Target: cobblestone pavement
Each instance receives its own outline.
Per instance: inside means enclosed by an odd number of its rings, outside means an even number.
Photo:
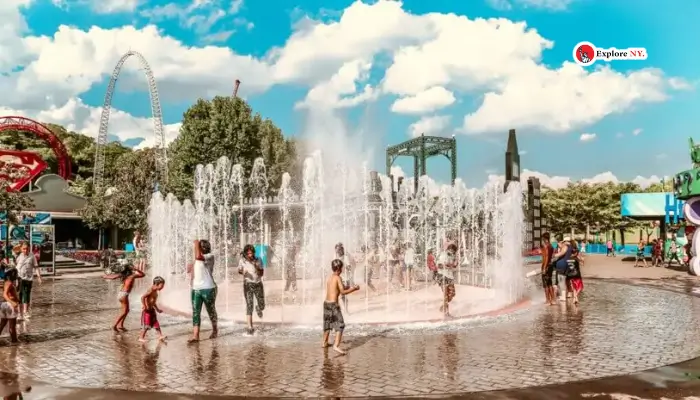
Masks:
[[[189,346],[185,342],[190,329],[189,322],[164,317],[164,330],[171,339],[167,345],[139,344],[135,332],[115,336],[109,329],[115,314],[116,284],[99,280],[61,280],[36,288],[33,319],[25,325],[23,339],[27,344],[9,347],[4,337],[0,342],[0,369],[26,378],[63,386],[122,389],[155,392],[228,395],[312,397],[331,396],[389,396],[410,395],[422,397],[445,393],[462,393],[547,385],[637,372],[700,356],[698,313],[700,299],[666,290],[596,281],[587,281],[582,304],[576,308],[537,305],[503,317],[483,319],[460,325],[441,325],[422,329],[374,328],[347,332],[348,356],[336,356],[320,348],[320,331],[265,328],[257,337],[244,337],[240,326],[225,326],[220,338]],[[136,328],[138,316],[129,317],[127,325]]]

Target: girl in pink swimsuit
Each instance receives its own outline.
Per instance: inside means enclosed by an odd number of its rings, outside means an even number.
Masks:
[[[135,279],[142,278],[145,276],[143,272],[139,270],[135,270],[128,266],[125,266],[121,273],[117,274],[112,274],[103,276],[104,279],[112,280],[121,279],[122,285],[117,297],[121,308],[120,313],[112,328],[116,332],[121,332],[126,331],[124,324],[126,318],[129,312],[130,307],[129,302],[129,296],[133,288]]]

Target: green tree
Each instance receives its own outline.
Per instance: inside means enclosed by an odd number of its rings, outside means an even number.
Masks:
[[[134,229],[145,230],[147,223],[147,211],[158,177],[156,166],[156,160],[158,149],[147,148],[122,155],[117,162],[111,195],[107,199],[108,213],[113,223],[119,228],[129,230]]]
[[[5,164],[0,166],[0,214],[4,214],[4,219],[11,224],[18,222],[18,216],[21,211],[31,208],[33,205],[31,199],[21,192],[12,191],[8,190],[10,183],[21,177],[22,172],[16,170],[9,165]]]
[[[185,112],[179,136],[169,147],[169,175],[166,189],[181,199],[193,197],[193,174],[197,165],[212,163],[222,156],[227,156],[234,164],[242,164],[246,177],[250,174],[255,158],[264,157],[267,166],[270,194],[274,194],[281,183],[282,174],[296,167],[296,142],[284,138],[280,129],[268,120],[263,120],[259,114],[254,114],[249,105],[240,98],[216,97],[210,101],[201,99]]]
[[[100,193],[88,198],[87,203],[82,209],[78,210],[78,214],[82,217],[84,223],[92,229],[96,230],[109,227],[111,225],[112,217],[110,212],[111,208],[109,204],[109,200],[104,193]]]

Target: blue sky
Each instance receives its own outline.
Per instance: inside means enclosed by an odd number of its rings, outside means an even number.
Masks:
[[[560,176],[558,182],[581,178],[632,180],[645,183],[688,166],[687,137],[696,134],[700,104],[697,92],[699,53],[688,51],[700,28],[692,16],[700,14],[700,3],[669,0],[662,9],[650,0],[540,0],[404,1],[400,8],[381,7],[385,1],[359,3],[339,0],[283,2],[224,0],[139,1],[133,0],[11,0],[9,6],[0,6],[0,16],[18,13],[16,35],[26,42],[27,54],[0,57],[0,88],[13,83],[18,91],[29,81],[38,81],[35,88],[13,100],[0,101],[0,107],[50,122],[59,122],[93,136],[110,73],[120,54],[130,49],[143,53],[156,74],[163,105],[164,123],[170,126],[172,140],[183,111],[199,97],[230,94],[235,76],[243,81],[241,93],[257,112],[271,119],[289,135],[303,135],[308,110],[295,106],[306,98],[349,125],[351,134],[361,130],[375,150],[371,163],[381,171],[385,162],[381,148],[411,138],[411,125],[421,120],[432,135],[457,135],[459,159],[458,175],[473,187],[502,174],[506,129],[518,129],[523,167],[544,180]],[[141,71],[126,71],[112,105],[123,113],[113,117],[110,133],[128,144],[138,144],[150,134],[148,91]],[[615,61],[582,68],[571,65],[574,45],[586,40],[600,47],[645,47],[649,55],[646,61]],[[428,163],[429,174],[439,181],[448,179],[448,161],[436,159]],[[353,90],[329,89],[329,82],[347,71]],[[399,112],[391,109],[402,97],[412,99],[413,110]],[[480,18],[502,18],[501,27],[473,21]],[[399,64],[399,56],[410,49],[419,53]],[[528,28],[516,29],[511,22],[524,22]],[[410,163],[399,161],[398,166],[410,172]],[[407,19],[392,28],[392,21],[400,17]],[[475,116],[465,124],[466,115]]]

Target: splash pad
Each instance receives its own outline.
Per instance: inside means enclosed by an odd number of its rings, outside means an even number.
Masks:
[[[400,324],[441,320],[442,291],[434,282],[426,261],[427,250],[432,249],[437,258],[449,242],[457,245],[460,265],[454,272],[457,295],[449,306],[453,318],[465,318],[508,307],[525,297],[525,279],[521,252],[523,224],[521,188],[514,184],[504,193],[500,184],[490,184],[479,190],[468,189],[460,182],[434,190],[426,177],[421,178],[416,193],[408,183],[394,191],[392,179],[367,170],[366,165],[354,169],[345,164],[328,166],[317,152],[305,161],[297,195],[290,174],[283,175],[277,196],[267,197],[269,184],[264,163],[258,158],[247,177],[241,165],[232,165],[226,157],[196,170],[194,200],[181,202],[171,195],[154,194],[149,211],[150,274],[165,276],[169,285],[160,298],[167,307],[185,315],[191,314],[189,290],[185,271],[193,256],[192,241],[198,238],[210,240],[217,262],[215,273],[218,284],[217,310],[221,319],[237,322],[243,320],[245,311],[241,280],[236,271],[239,254],[243,244],[252,243],[266,249],[264,322],[279,325],[320,327],[325,288],[336,243],[344,243],[346,252],[356,260],[352,278],[362,289],[348,296],[347,324]],[[395,248],[408,244],[415,252],[412,282],[409,289],[397,279],[401,267],[388,268],[385,261]],[[284,290],[292,281],[296,281],[296,291]],[[371,282],[376,289],[371,291],[366,282]]]

